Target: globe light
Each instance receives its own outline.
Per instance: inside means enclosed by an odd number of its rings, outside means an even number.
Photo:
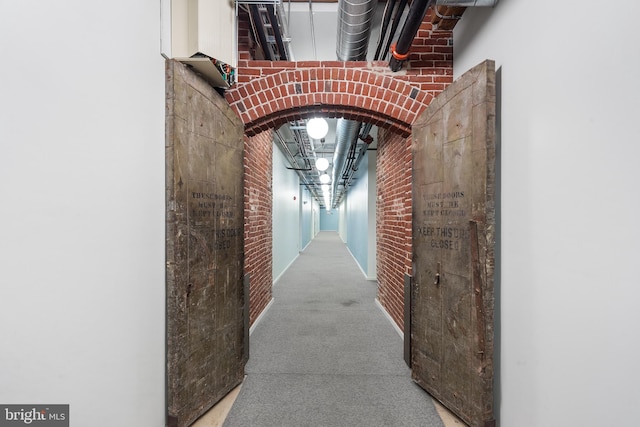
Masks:
[[[321,118],[313,118],[308,121],[306,125],[307,133],[311,138],[316,139],[322,139],[327,135],[328,131],[328,124],[325,119]]]
[[[329,175],[325,173],[326,174],[322,174],[319,178],[321,183],[324,184],[328,184],[331,180],[330,176]]]
[[[316,168],[320,171],[324,171],[328,169],[329,165],[329,163],[328,159],[324,158],[318,158],[315,163]]]

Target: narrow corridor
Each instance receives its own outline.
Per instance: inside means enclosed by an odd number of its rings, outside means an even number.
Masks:
[[[250,360],[246,367],[246,378],[225,422],[224,427],[368,426],[392,426],[439,427],[443,425],[430,397],[411,380],[409,370],[403,360],[403,344],[401,338],[375,302],[376,284],[365,279],[336,232],[321,232],[300,255],[273,288],[274,302],[256,328],[250,339]]]

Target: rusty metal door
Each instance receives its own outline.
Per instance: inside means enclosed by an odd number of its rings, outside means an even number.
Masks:
[[[494,425],[493,406],[493,342],[495,214],[495,71],[493,61],[486,61],[472,69],[453,83],[434,100],[413,126],[413,270],[411,314],[411,353],[412,375],[415,381],[472,427]]]
[[[182,64],[169,59],[166,71],[166,185],[167,369],[167,426],[185,426],[191,424],[243,380],[247,344],[244,317],[245,296],[243,286],[243,125],[221,96],[203,80]]]

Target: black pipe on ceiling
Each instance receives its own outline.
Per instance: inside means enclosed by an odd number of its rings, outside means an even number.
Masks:
[[[397,6],[394,14],[392,23],[390,31],[386,35],[385,33],[386,41],[384,47],[381,51],[380,56],[376,59],[384,60],[388,53],[393,39],[395,35],[407,3],[407,0],[401,0]]]
[[[389,62],[389,66],[393,72],[399,71],[408,57],[410,47],[423,21],[427,11],[433,0],[414,0],[411,5],[406,19],[397,41],[391,48],[392,57]]]
[[[280,30],[278,21],[275,14],[274,5],[266,5],[270,23],[272,28],[278,49],[279,53],[279,59],[284,61],[288,60],[288,56],[285,48]]]
[[[379,59],[380,52],[384,43],[384,39],[387,32],[388,26],[391,20],[395,6],[396,0],[387,0],[385,7],[383,16],[383,20],[380,32],[376,50],[374,57],[374,61]]]
[[[388,36],[386,44],[383,50],[383,56],[379,59],[384,60],[390,52],[390,48],[393,38],[394,38],[404,11],[407,4],[407,0],[401,0],[398,6],[395,14],[393,20],[392,26]]]
[[[266,35],[264,31],[264,26],[257,5],[253,4],[249,6],[254,27],[258,35],[259,41],[261,47],[265,57],[264,59],[271,61],[272,59],[271,53],[269,47],[267,43]]]

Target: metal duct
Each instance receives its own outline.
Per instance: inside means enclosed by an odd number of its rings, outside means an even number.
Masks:
[[[350,147],[352,142],[357,138],[361,123],[356,121],[342,119],[337,120],[336,133],[336,141],[335,150],[333,158],[333,163],[331,180],[332,192],[331,203],[334,208],[338,198],[338,185],[342,175],[342,171],[347,157],[347,152]]]
[[[341,61],[357,61],[366,59],[373,17],[375,10],[376,0],[339,0],[338,9],[338,31],[336,47],[337,58]],[[361,124],[360,122],[343,119],[339,119],[336,128],[336,141],[333,159],[331,189],[331,202],[334,208],[338,198],[338,188],[348,151],[352,143],[356,143]]]
[[[353,61],[366,60],[369,38],[371,32],[372,20],[374,15],[376,2],[373,0],[340,0],[338,6],[338,28],[336,52],[338,60],[343,61]]]

